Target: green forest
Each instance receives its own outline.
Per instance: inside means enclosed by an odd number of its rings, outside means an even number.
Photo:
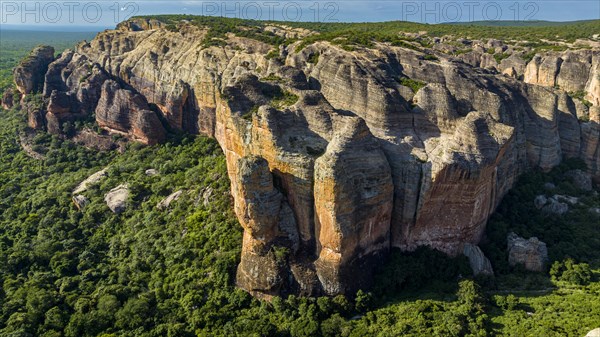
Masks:
[[[287,337],[314,336],[582,336],[600,325],[600,220],[588,208],[600,206],[599,192],[578,190],[565,174],[570,168],[586,168],[578,161],[568,161],[548,173],[532,172],[523,176],[489,222],[483,249],[495,268],[496,277],[472,277],[466,258],[450,258],[437,251],[421,248],[412,253],[394,252],[377,272],[375,287],[344,296],[311,298],[277,297],[270,302],[257,300],[235,286],[235,273],[242,245],[242,229],[233,212],[224,156],[214,139],[173,134],[165,144],[149,147],[130,142],[124,152],[98,152],[41,132],[31,137],[31,147],[44,159],[31,158],[21,145],[21,135],[33,133],[26,128],[26,115],[17,108],[0,111],[0,336],[15,337],[210,336],[276,336]],[[506,234],[512,231],[526,238],[536,236],[548,244],[550,262],[545,272],[533,273],[507,264]],[[565,216],[544,216],[532,202],[548,182],[556,185],[555,193],[578,197],[582,201]],[[10,85],[11,70],[36,41],[14,39],[0,53],[0,93]],[[72,200],[72,190],[85,178],[106,167],[108,176],[82,193],[90,202],[80,212]],[[131,193],[124,213],[112,213],[104,201],[104,194],[121,184],[128,184]],[[163,211],[156,204],[172,193],[182,190],[182,196]],[[57,52],[76,43],[81,37],[62,36]],[[145,173],[149,169],[157,170],[156,176]]]

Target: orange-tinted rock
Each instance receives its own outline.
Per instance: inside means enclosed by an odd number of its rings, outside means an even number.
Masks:
[[[181,22],[174,32],[155,19],[133,19],[119,25],[118,30],[101,32],[92,42],[79,44],[76,52],[66,52],[48,68],[44,92],[47,99],[49,129],[57,128],[62,121],[95,113],[98,124],[108,130],[151,144],[164,139],[163,121],[168,128],[216,138],[225,153],[236,215],[244,229],[241,261],[237,273],[237,285],[258,296],[293,293],[306,295],[348,293],[369,285],[372,269],[391,246],[411,250],[424,244],[456,256],[468,245],[479,243],[489,216],[522,172],[532,168],[551,169],[564,158],[579,157],[585,160],[593,177],[600,177],[598,90],[600,83],[597,76],[598,50],[540,54],[528,63],[516,54],[498,63],[485,49],[503,52],[510,47],[499,41],[462,41],[474,49],[459,61],[454,57],[439,54],[439,60],[427,60],[420,51],[381,44],[349,51],[327,42],[316,42],[296,51],[297,44],[280,47],[281,60],[264,56],[273,46],[248,38],[229,36],[224,46],[204,47],[206,29]],[[583,90],[592,107],[573,97],[564,90]],[[268,28],[280,35],[297,34],[283,27]],[[508,68],[508,76],[499,74]]]
[[[361,288],[368,288],[371,270],[368,266],[360,271],[360,260],[366,260],[376,254],[385,253],[390,245],[390,228],[393,203],[393,187],[390,168],[386,158],[378,143],[369,131],[364,121],[357,117],[343,117],[333,123],[339,124],[340,131],[336,133],[322,156],[318,158],[315,164],[315,175],[314,192],[315,198],[316,228],[319,256],[315,263],[317,272],[325,293],[331,295],[342,293],[350,293]]]
[[[144,97],[129,90],[121,88],[119,84],[111,80],[107,80],[102,87],[102,93],[96,109],[96,120],[99,126],[107,129],[112,132],[121,133],[145,144],[156,144],[165,140],[165,131],[156,113],[149,108]]]

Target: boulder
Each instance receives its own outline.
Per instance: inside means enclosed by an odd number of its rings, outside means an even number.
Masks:
[[[534,200],[534,204],[537,209],[541,209],[543,206],[547,204],[548,200],[545,195],[538,195]]]
[[[463,249],[463,253],[468,259],[474,275],[480,275],[478,274],[488,275],[492,275],[494,274],[492,266],[489,260],[477,245],[466,243]]]
[[[585,337],[600,337],[600,328],[595,328],[597,329],[592,330],[587,333]]]
[[[78,210],[83,210],[83,208],[89,204],[89,199],[82,195],[74,195],[72,198],[73,201]]]
[[[159,172],[155,169],[147,169],[145,172],[146,175],[149,176],[154,176],[159,175]]]
[[[599,216],[600,216],[600,209],[599,207],[596,207],[588,209],[589,212],[594,215]]]
[[[15,95],[13,89],[9,88],[4,91],[4,92],[0,101],[1,101],[1,105],[3,109],[11,109],[14,105],[15,99]]]
[[[510,266],[523,265],[526,270],[538,272],[544,271],[545,269],[548,256],[546,244],[535,237],[533,237],[528,240],[518,236],[514,233],[509,233],[507,237],[507,246],[509,255],[508,259]]]
[[[126,210],[127,203],[130,193],[129,188],[127,184],[122,184],[112,189],[106,194],[104,199],[106,203],[112,212],[117,214],[121,213]]]
[[[579,198],[575,197],[562,195],[556,194],[550,199],[553,199],[559,202],[563,202],[571,205],[575,205],[579,203]]]
[[[91,175],[80,183],[77,186],[73,191],[71,194],[76,195],[80,194],[84,192],[91,186],[98,183],[107,176],[107,173],[108,167],[107,167]]]
[[[160,210],[165,210],[169,208],[172,202],[173,202],[179,199],[183,192],[182,189],[171,194],[164,199],[159,202],[156,207]]]
[[[548,203],[542,208],[542,212],[547,215],[551,215],[552,214],[561,216],[565,214],[569,211],[569,206],[565,203],[558,201],[557,198],[553,197],[548,199]]]

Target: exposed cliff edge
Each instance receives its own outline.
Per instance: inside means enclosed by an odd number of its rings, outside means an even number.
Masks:
[[[460,58],[442,54],[427,58],[423,52],[383,43],[350,51],[328,42],[316,42],[303,46],[300,41],[275,49],[267,43],[232,35],[212,47],[201,43],[208,31],[183,22],[174,30],[155,20],[133,19],[80,44],[75,51],[66,51],[48,65],[46,48],[33,51],[31,65],[23,64],[15,74],[16,86],[23,95],[41,89],[45,104],[43,110],[30,110],[30,126],[61,134],[63,123],[92,116],[100,127],[147,144],[162,142],[169,128],[216,138],[225,153],[237,217],[245,230],[241,260],[237,276],[238,285],[259,296],[287,293],[334,295],[368,287],[376,259],[393,247],[411,250],[424,244],[453,255],[462,253],[464,245],[480,242],[488,218],[521,173],[530,168],[550,169],[569,157],[583,158],[596,182],[600,181],[600,51],[596,49],[546,53],[518,66],[513,75],[487,71]],[[586,105],[568,95],[566,91],[585,91]],[[281,34],[308,34],[283,27],[274,31]],[[41,72],[46,73],[43,81],[36,77]]]

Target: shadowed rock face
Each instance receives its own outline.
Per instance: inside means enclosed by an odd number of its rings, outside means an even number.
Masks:
[[[1,100],[1,104],[2,108],[6,109],[10,109],[14,106],[15,100],[15,94],[13,90],[9,88],[5,90],[2,96]]]
[[[600,172],[598,85],[590,74],[598,74],[598,50],[577,51],[537,56],[527,65],[520,59],[507,59],[500,64],[514,69],[513,77],[482,70],[478,59],[470,63],[440,53],[440,61],[424,60],[421,52],[383,44],[350,52],[326,42],[317,42],[297,51],[297,43],[281,48],[282,59],[264,57],[272,47],[259,41],[231,36],[224,47],[204,47],[201,42],[207,31],[182,23],[177,33],[163,28],[159,21],[135,20],[120,24],[117,30],[101,32],[92,42],[80,44],[76,51],[65,52],[48,67],[44,88],[48,112],[44,116],[50,132],[61,132],[52,125],[95,113],[96,122],[103,128],[149,144],[162,141],[167,127],[216,138],[226,157],[235,211],[244,231],[241,261],[237,273],[237,285],[258,296],[293,293],[307,295],[348,293],[370,285],[372,269],[392,246],[410,250],[424,244],[452,255],[462,254],[465,245],[479,243],[488,218],[521,173],[531,168],[551,169],[565,157],[580,157],[588,163],[589,172],[597,182]],[[590,109],[554,87],[557,81],[570,90],[585,90],[592,105]],[[422,84],[417,88],[406,87],[405,77]],[[581,116],[589,116],[589,122],[579,122]],[[586,83],[576,84],[580,75]]]

